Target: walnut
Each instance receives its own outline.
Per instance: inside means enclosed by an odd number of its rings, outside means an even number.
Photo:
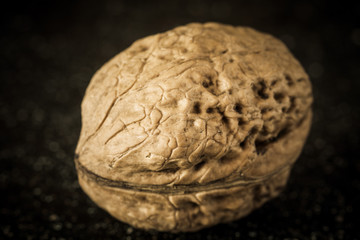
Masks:
[[[208,226],[241,218],[268,200],[277,196],[286,183],[291,167],[301,152],[311,124],[312,89],[309,78],[299,63],[290,53],[283,43],[271,36],[246,27],[236,27],[215,23],[194,23],[159,34],[140,39],[108,62],[93,76],[82,103],[82,128],[75,159],[81,186],[94,202],[118,219],[139,228],[176,232],[183,231],[194,231]]]

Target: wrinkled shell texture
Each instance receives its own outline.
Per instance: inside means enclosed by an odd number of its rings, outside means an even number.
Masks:
[[[82,188],[95,202],[115,217],[136,227],[164,231],[193,231],[222,222],[238,219],[277,195],[285,185],[292,165],[300,154],[311,125],[312,94],[310,81],[300,64],[280,41],[269,35],[244,27],[236,27],[214,23],[199,24],[194,23],[138,40],[103,66],[93,77],[86,92],[82,105],[82,129],[76,152],[76,163]]]

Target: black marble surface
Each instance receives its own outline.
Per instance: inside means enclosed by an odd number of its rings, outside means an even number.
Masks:
[[[359,96],[360,66],[359,62],[360,44],[360,4],[350,5],[343,1],[332,3],[328,1],[177,1],[142,1],[38,1],[14,1],[1,7],[0,68],[1,79],[0,118],[1,135],[0,162],[0,197],[0,239],[236,239],[360,239],[359,208],[360,198],[359,123],[360,119]],[[294,167],[287,187],[281,195],[243,219],[227,224],[223,224],[194,233],[175,234],[141,231],[116,220],[92,203],[79,187],[73,161],[74,153],[81,125],[80,104],[87,85],[92,75],[103,63],[141,37],[170,29],[194,21],[214,21],[236,25],[250,26],[273,35],[283,40],[302,64],[311,77],[315,97],[313,127],[303,153]]]

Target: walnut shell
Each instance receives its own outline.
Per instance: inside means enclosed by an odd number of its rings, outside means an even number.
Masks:
[[[308,76],[283,43],[271,36],[245,27],[236,27],[215,23],[194,23],[138,40],[127,49],[117,55],[98,70],[91,80],[82,103],[82,128],[75,159],[81,187],[97,204],[118,219],[140,228],[174,232],[193,231],[222,222],[238,219],[277,195],[285,185],[292,165],[300,154],[311,125],[312,90]]]

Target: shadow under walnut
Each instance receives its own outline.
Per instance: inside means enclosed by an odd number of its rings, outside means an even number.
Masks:
[[[278,194],[285,185],[292,165],[300,154],[310,128],[312,95],[310,82],[302,67],[279,40],[249,28],[235,27],[213,23],[182,26],[161,34],[153,35],[138,41],[104,65],[94,76],[86,92],[82,105],[82,130],[76,151],[77,155],[75,160],[81,186],[94,202],[118,219],[140,228],[174,232],[193,231],[219,223],[234,220],[244,216]]]

